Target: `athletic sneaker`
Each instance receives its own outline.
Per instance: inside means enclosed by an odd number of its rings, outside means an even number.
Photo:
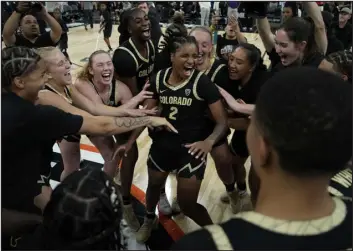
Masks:
[[[131,204],[127,204],[129,205],[123,205],[123,217],[127,223],[130,228],[134,231],[136,232],[140,228],[140,224],[133,210],[133,208]]]
[[[221,202],[226,203],[228,204],[229,202],[229,197],[227,192],[224,192],[222,193],[220,198]]]
[[[158,219],[156,216],[154,219],[150,219],[146,217],[144,218],[144,222],[143,224],[136,234],[136,238],[137,242],[142,243],[144,243],[150,238],[152,230],[158,227]]]
[[[228,193],[230,204],[232,211],[234,214],[245,211],[249,211],[252,210],[252,205],[250,197],[247,192],[243,192],[239,193],[239,191],[235,190],[232,192]]]
[[[161,194],[160,197],[158,205],[158,208],[159,212],[163,214],[164,215],[168,216],[172,214],[172,208],[170,204],[166,195],[167,194]]]

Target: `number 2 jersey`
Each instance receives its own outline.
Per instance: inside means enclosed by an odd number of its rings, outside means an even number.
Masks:
[[[167,83],[173,69],[170,68],[160,71],[154,76],[150,82],[150,89],[154,94],[154,99],[158,100],[161,111],[161,117],[165,117],[178,131],[178,134],[164,130],[158,130],[150,131],[150,136],[155,144],[167,147],[171,145],[175,145],[179,146],[188,143],[205,140],[209,136],[210,132],[207,126],[210,120],[204,115],[210,104],[220,101],[220,95],[216,86],[212,83],[208,77],[198,70],[193,70],[189,78],[177,86],[173,86]]]

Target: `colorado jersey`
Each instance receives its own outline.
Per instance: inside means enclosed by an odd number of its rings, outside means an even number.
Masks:
[[[153,72],[154,67],[154,63],[156,54],[154,46],[150,39],[147,43],[147,58],[144,58],[140,53],[133,42],[131,38],[125,42],[115,50],[113,57],[113,62],[116,74],[120,77],[125,78],[131,78],[136,76],[137,86],[140,92],[141,91],[147,80]]]
[[[212,61],[211,66],[203,73],[210,78],[211,82],[223,88],[223,85],[229,82],[228,70],[226,65],[221,62],[221,60],[216,59]]]
[[[201,72],[194,69],[189,78],[177,86],[173,86],[167,83],[172,71],[171,67],[157,73],[150,83],[151,84],[150,88],[154,95],[154,99],[157,99],[162,110],[160,115],[165,118],[180,132],[177,134],[164,130],[156,131],[150,133],[154,143],[158,142],[167,146],[172,142],[178,144],[192,143],[196,141],[200,141],[205,139],[209,136],[209,132],[206,128],[208,120],[204,115],[209,105],[219,100],[220,100],[220,94],[216,86]]]
[[[117,103],[116,92],[117,85],[114,79],[112,83],[111,82],[111,87],[109,97],[109,98],[106,103],[99,93],[97,89],[94,84],[90,81],[89,82],[93,87],[103,103],[104,104],[108,106],[115,107],[117,107],[121,105],[120,101],[119,103],[118,101]]]

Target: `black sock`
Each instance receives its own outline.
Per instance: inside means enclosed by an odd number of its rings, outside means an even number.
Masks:
[[[161,195],[165,195],[166,194],[165,189],[165,187],[163,187],[162,189],[161,187],[160,194]]]
[[[226,190],[229,194],[229,192],[233,192],[235,189],[235,180],[233,183],[229,184],[224,184],[226,188]]]
[[[149,219],[154,219],[156,215],[155,214],[154,212],[146,212],[146,217]]]
[[[130,196],[123,196],[122,195],[123,205],[129,205],[131,203],[130,198]]]
[[[237,187],[239,191],[246,191],[246,183],[237,183]]]

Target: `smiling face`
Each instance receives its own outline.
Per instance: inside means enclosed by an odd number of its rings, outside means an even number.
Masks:
[[[48,72],[50,76],[54,79],[57,84],[66,86],[72,84],[71,67],[69,60],[68,60],[62,52],[58,49],[54,49],[46,59],[48,63]]]
[[[109,85],[112,83],[113,79],[114,67],[112,61],[112,60],[109,54],[103,52],[93,56],[91,64],[89,68],[89,72],[93,77],[93,82],[97,84]]]
[[[348,21],[351,17],[351,14],[344,12],[340,12],[339,15],[339,21],[340,23],[344,23]]]
[[[34,38],[38,36],[39,34],[39,26],[37,20],[34,16],[30,15],[27,15],[23,17],[20,24],[21,24],[21,28],[22,32],[26,37],[30,38]]]
[[[185,43],[178,49],[177,49],[175,53],[171,55],[172,67],[174,72],[182,79],[186,79],[190,77],[192,73],[196,66],[196,62],[198,58],[198,52],[197,47],[195,44],[191,43]]]
[[[132,17],[129,20],[129,25],[128,29],[131,36],[141,41],[147,41],[151,38],[150,27],[150,23],[149,19],[147,15],[144,11],[138,9],[132,13]]]
[[[300,59],[303,56],[304,52],[307,42],[303,41],[299,43],[295,43],[289,39],[287,32],[283,29],[281,29],[276,32],[275,42],[275,46],[276,52],[280,57],[282,65],[287,66],[288,66]]]
[[[138,7],[138,8],[142,10],[147,14],[148,14],[149,10],[149,8],[147,2],[143,2],[139,4]]]
[[[228,62],[229,72],[229,78],[232,80],[238,80],[242,79],[252,73],[252,68],[253,68],[250,63],[245,49],[241,47],[238,47],[234,52],[230,54]]]
[[[210,34],[207,32],[202,30],[196,29],[190,33],[190,36],[196,37],[195,38],[198,44],[198,57],[197,64],[200,65],[201,65],[206,62],[206,61],[210,56],[212,49],[212,40]]]

